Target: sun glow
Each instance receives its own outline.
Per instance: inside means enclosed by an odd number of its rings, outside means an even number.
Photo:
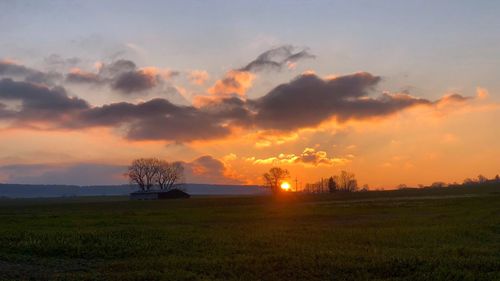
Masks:
[[[290,189],[291,186],[290,185],[288,182],[282,182],[280,186],[281,188],[282,189],[286,191]]]

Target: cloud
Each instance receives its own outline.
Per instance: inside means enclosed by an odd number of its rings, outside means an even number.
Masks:
[[[320,164],[330,165],[339,164],[345,164],[343,163],[350,161],[346,158],[329,158],[326,151],[317,151],[313,148],[305,148],[303,152],[301,153],[299,158],[299,162],[307,164],[315,165],[316,166]]]
[[[330,166],[337,165],[341,165],[349,162],[349,158],[338,158],[334,157],[332,158],[328,157],[327,152],[323,151],[317,151],[313,148],[305,148],[301,154],[284,154],[282,153],[275,157],[271,157],[262,159],[256,159],[253,157],[247,159],[247,161],[250,161],[254,164],[269,164],[273,165],[302,163],[302,164],[315,166],[322,165],[326,165]]]
[[[447,113],[448,112],[456,110],[456,105],[459,104],[464,104],[469,101],[473,99],[472,97],[467,97],[457,94],[447,94],[432,103],[436,109],[435,114],[439,115],[443,115]]]
[[[14,118],[18,121],[46,121],[54,123],[68,117],[74,112],[89,109],[90,105],[86,101],[76,97],[70,97],[62,87],[58,87],[50,88],[43,85],[39,85],[27,82],[18,82],[8,78],[5,78],[0,81],[0,101],[15,102],[20,102],[20,108],[15,110],[10,110],[10,118]]]
[[[64,125],[70,127],[76,128],[83,127],[106,126],[124,126],[127,138],[135,140],[168,140],[180,142],[221,138],[230,134],[231,130],[226,124],[230,119],[225,117],[189,106],[177,106],[164,99],[155,99],[145,102],[136,104],[124,102],[111,104],[93,108],[82,112],[76,116],[77,117]]]
[[[486,89],[481,87],[477,87],[476,90],[476,97],[480,99],[484,99],[488,97],[489,95],[489,91]]]
[[[154,87],[158,84],[158,76],[154,74],[140,70],[136,71],[132,71],[126,72],[120,75],[114,80],[112,84],[112,88],[127,94],[138,92],[150,89]]]
[[[100,66],[99,71],[99,75],[106,78],[113,78],[125,73],[133,71],[135,71],[137,68],[136,64],[132,61],[123,59],[120,59],[108,64],[102,63]]]
[[[150,67],[138,68],[133,61],[121,59],[108,64],[99,63],[99,68],[97,73],[88,72],[82,71],[78,69],[74,69],[66,75],[66,81],[72,83],[83,83],[97,85],[109,85],[114,90],[126,95],[143,93],[156,87],[163,84],[164,81],[179,75],[178,71],[165,70],[155,67]]]
[[[76,97],[69,96],[63,87],[51,88],[26,82],[20,82],[5,78],[0,81],[0,117],[12,121],[17,126],[33,127],[51,129],[61,128],[72,129],[99,127],[121,127],[128,139],[137,140],[167,140],[181,142],[212,139],[225,137],[231,133],[231,123],[237,119],[247,118],[242,113],[230,108],[233,106],[240,107],[237,100],[218,103],[217,107],[213,106],[199,109],[191,106],[180,106],[160,98],[135,104],[126,102],[113,103],[101,106],[91,107],[86,101]],[[10,109],[7,103],[17,102],[21,104],[18,108]]]
[[[267,129],[284,130],[292,130],[307,127],[313,127],[331,118],[335,118],[340,122],[352,119],[363,119],[388,115],[408,107],[420,104],[431,105],[430,101],[413,97],[406,94],[384,94],[376,98],[369,97],[382,78],[366,72],[362,72],[329,79],[322,79],[313,74],[302,74],[290,82],[277,86],[266,95],[249,103],[256,111],[255,122],[257,126]]]
[[[157,75],[161,77],[166,80],[168,80],[178,76],[181,74],[179,71],[170,70],[168,69],[164,69],[156,67],[148,66],[150,67],[143,67],[139,70],[150,75]]]
[[[201,70],[193,70],[188,73],[188,78],[190,82],[196,85],[203,85],[209,79],[209,75],[207,71]]]
[[[233,95],[237,95],[241,97],[244,97],[247,91],[252,85],[253,80],[255,79],[255,75],[249,72],[245,71],[231,70],[226,73],[224,78],[220,80],[217,80],[215,84],[210,88],[208,90],[209,93],[215,96],[220,96],[225,97]]]
[[[16,112],[12,110],[10,110],[7,106],[7,105],[0,103],[0,119],[9,119],[15,117]]]
[[[125,184],[127,181],[123,174],[126,169],[126,166],[86,163],[79,163],[77,164],[23,164],[0,166],[0,175],[3,175],[5,182],[11,183],[28,184],[61,184],[91,185],[114,184]]]
[[[254,72],[266,70],[273,70],[278,71],[282,69],[285,65],[290,68],[294,68],[296,62],[302,59],[310,58],[314,58],[315,56],[309,53],[308,49],[302,49],[289,45],[284,45],[267,51],[261,54],[254,60],[249,63],[244,67],[240,68],[239,71],[247,71]]]
[[[208,89],[208,93],[217,98],[235,95],[245,98],[245,94],[252,85],[256,75],[253,73],[265,70],[273,70],[277,71],[281,70],[284,65],[291,69],[295,68],[297,60],[315,57],[309,53],[307,49],[302,49],[289,45],[285,45],[267,51],[261,54],[254,60],[249,63],[245,66],[239,69],[234,69],[227,72],[222,79],[216,81],[214,85]],[[196,102],[202,104],[204,100],[209,100],[212,98],[200,97]]]
[[[46,66],[50,69],[71,68],[76,67],[74,66],[78,65],[81,61],[82,60],[76,57],[68,58],[64,58],[59,55],[55,54],[51,54],[50,56],[46,57],[43,61]]]
[[[66,81],[71,83],[75,83],[76,84],[81,83],[96,84],[96,85],[100,84],[104,82],[99,76],[98,74],[91,72],[87,72],[82,70],[78,68],[73,68],[66,76]]]
[[[420,105],[438,108],[444,104],[467,101],[472,99],[455,94],[446,96],[434,102],[409,95],[384,93],[375,98],[371,96],[380,80],[380,77],[364,72],[324,79],[312,74],[303,74],[289,82],[279,85],[259,99],[243,99],[237,96],[224,96],[206,100],[198,106],[177,105],[163,98],[157,98],[144,102],[133,103],[127,102],[112,103],[100,106],[91,106],[83,99],[69,96],[63,87],[50,87],[26,82],[19,82],[8,79],[0,80],[0,103],[0,117],[12,120],[14,124],[48,129],[53,128],[77,129],[96,127],[118,127],[127,139],[134,140],[160,140],[182,142],[217,139],[227,137],[236,129],[242,129],[273,132],[275,134],[289,133],[302,128],[313,128],[328,120],[334,119],[338,122],[384,117],[410,107]],[[103,76],[127,73],[135,67],[131,62],[122,61],[119,65],[102,66]],[[21,104],[18,108],[8,107],[12,102]],[[44,126],[38,126],[40,122],[45,122]]]
[[[29,82],[44,84],[49,85],[53,85],[55,81],[59,80],[63,77],[60,73],[54,72],[49,72],[47,73],[33,69],[11,61],[5,60],[0,60],[0,77],[19,78]]]
[[[188,163],[184,162],[186,181],[192,183],[236,184],[241,184],[242,182],[236,178],[232,177],[231,173],[225,163],[220,160],[216,159],[212,156],[206,155],[207,156],[202,156]]]

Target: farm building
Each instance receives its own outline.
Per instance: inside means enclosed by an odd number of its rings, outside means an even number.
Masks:
[[[179,189],[171,189],[173,190],[165,191],[159,190],[143,191],[139,191],[131,193],[130,194],[129,198],[133,200],[148,200],[169,199],[177,199],[182,198],[186,199],[191,197],[190,196],[189,194]]]

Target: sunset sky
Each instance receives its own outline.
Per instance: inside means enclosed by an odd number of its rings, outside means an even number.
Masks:
[[[403,183],[413,186],[437,181],[456,182],[482,174],[491,178],[500,172],[500,1],[292,1],[0,1],[0,182],[48,184],[106,184],[125,183],[124,168],[136,157],[153,157],[184,162],[187,182],[231,184],[262,184],[261,175],[274,165],[285,168],[302,184],[335,174],[342,170],[354,172],[360,184],[367,184],[372,188],[392,188]]]

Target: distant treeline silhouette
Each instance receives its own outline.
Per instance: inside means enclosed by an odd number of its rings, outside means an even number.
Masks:
[[[354,174],[346,171],[341,171],[339,175],[334,175],[328,178],[323,178],[316,182],[312,183],[307,183],[301,191],[308,193],[324,193],[345,192],[368,191],[369,189],[368,185],[364,185],[360,188]],[[490,179],[480,174],[477,178],[466,178],[462,183],[452,182],[454,183],[449,183],[438,181],[426,186],[421,184],[415,187],[410,187],[405,184],[401,184],[396,187],[398,189],[433,188],[471,187],[494,184],[500,184],[500,176],[498,175]]]
[[[434,182],[431,184],[426,186],[421,184],[418,185],[418,188],[434,188],[455,187],[462,187],[460,186],[466,187],[470,186],[469,187],[481,185],[490,184],[500,183],[500,177],[498,174],[494,177],[490,179],[489,179],[485,176],[480,174],[477,178],[467,178],[461,183],[454,182],[452,183],[448,183],[440,181]],[[413,188],[401,183],[397,188],[400,189]]]
[[[338,175],[334,175],[326,179],[322,179],[314,183],[307,183],[302,191],[310,193],[321,193],[328,192],[332,193],[337,192],[351,192],[360,191],[357,180],[354,173],[346,171],[341,171]],[[368,190],[365,185],[361,190]]]

